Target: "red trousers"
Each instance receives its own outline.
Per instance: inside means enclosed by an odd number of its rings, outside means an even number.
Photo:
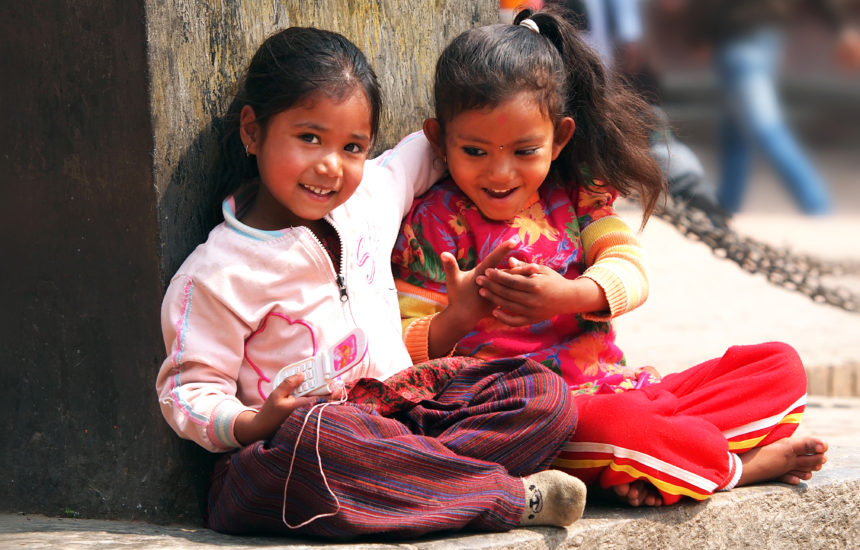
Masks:
[[[731,347],[721,358],[711,360],[679,373],[668,375],[659,383],[622,393],[600,394],[577,397],[579,426],[552,466],[574,475],[589,485],[599,483],[604,489],[643,478],[658,488],[666,505],[676,502],[684,495],[702,501],[717,491],[733,487],[741,473],[739,454],[789,436],[796,430],[805,407],[807,379],[801,360],[793,348],[780,342]]]

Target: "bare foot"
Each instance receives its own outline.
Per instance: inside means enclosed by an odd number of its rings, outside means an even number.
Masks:
[[[643,480],[637,480],[631,483],[618,485],[611,487],[615,494],[621,501],[626,503],[631,506],[636,507],[643,505],[651,507],[658,507],[663,505],[662,497],[656,487]]]
[[[815,471],[819,471],[827,460],[826,453],[828,446],[826,442],[816,437],[805,436],[778,440],[766,446],[758,447],[739,455],[743,464],[743,471],[737,486],[748,485],[768,481],[779,481],[796,486],[802,480],[809,480]]]

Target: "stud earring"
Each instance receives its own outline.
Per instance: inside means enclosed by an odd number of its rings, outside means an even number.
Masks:
[[[249,144],[246,143],[244,146],[246,155],[246,157],[248,157],[250,156],[249,149]]]

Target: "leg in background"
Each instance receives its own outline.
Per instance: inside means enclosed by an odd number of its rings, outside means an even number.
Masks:
[[[736,39],[720,47],[718,58],[720,79],[727,104],[727,115],[732,124],[724,124],[724,133],[721,145],[723,149],[723,171],[720,199],[725,208],[737,210],[740,206],[743,188],[746,184],[746,173],[744,165],[753,145],[757,146],[782,180],[798,205],[808,214],[824,214],[831,210],[829,191],[786,121],[777,89],[777,82],[783,37],[776,31],[763,29],[742,39]]]

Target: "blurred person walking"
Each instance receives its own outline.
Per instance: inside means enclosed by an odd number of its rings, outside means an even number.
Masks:
[[[808,215],[828,214],[832,209],[831,198],[826,185],[786,121],[777,87],[777,81],[785,37],[785,23],[805,4],[801,1],[781,0],[660,0],[664,8],[684,9],[691,41],[713,48],[715,68],[722,94],[720,129],[721,171],[718,198],[720,205],[730,212],[739,212],[748,183],[751,156],[758,149],[778,174],[799,207]],[[844,6],[835,0],[817,0],[806,4],[820,14],[838,36],[837,58],[844,67],[853,68],[860,66],[860,34],[845,24]]]

